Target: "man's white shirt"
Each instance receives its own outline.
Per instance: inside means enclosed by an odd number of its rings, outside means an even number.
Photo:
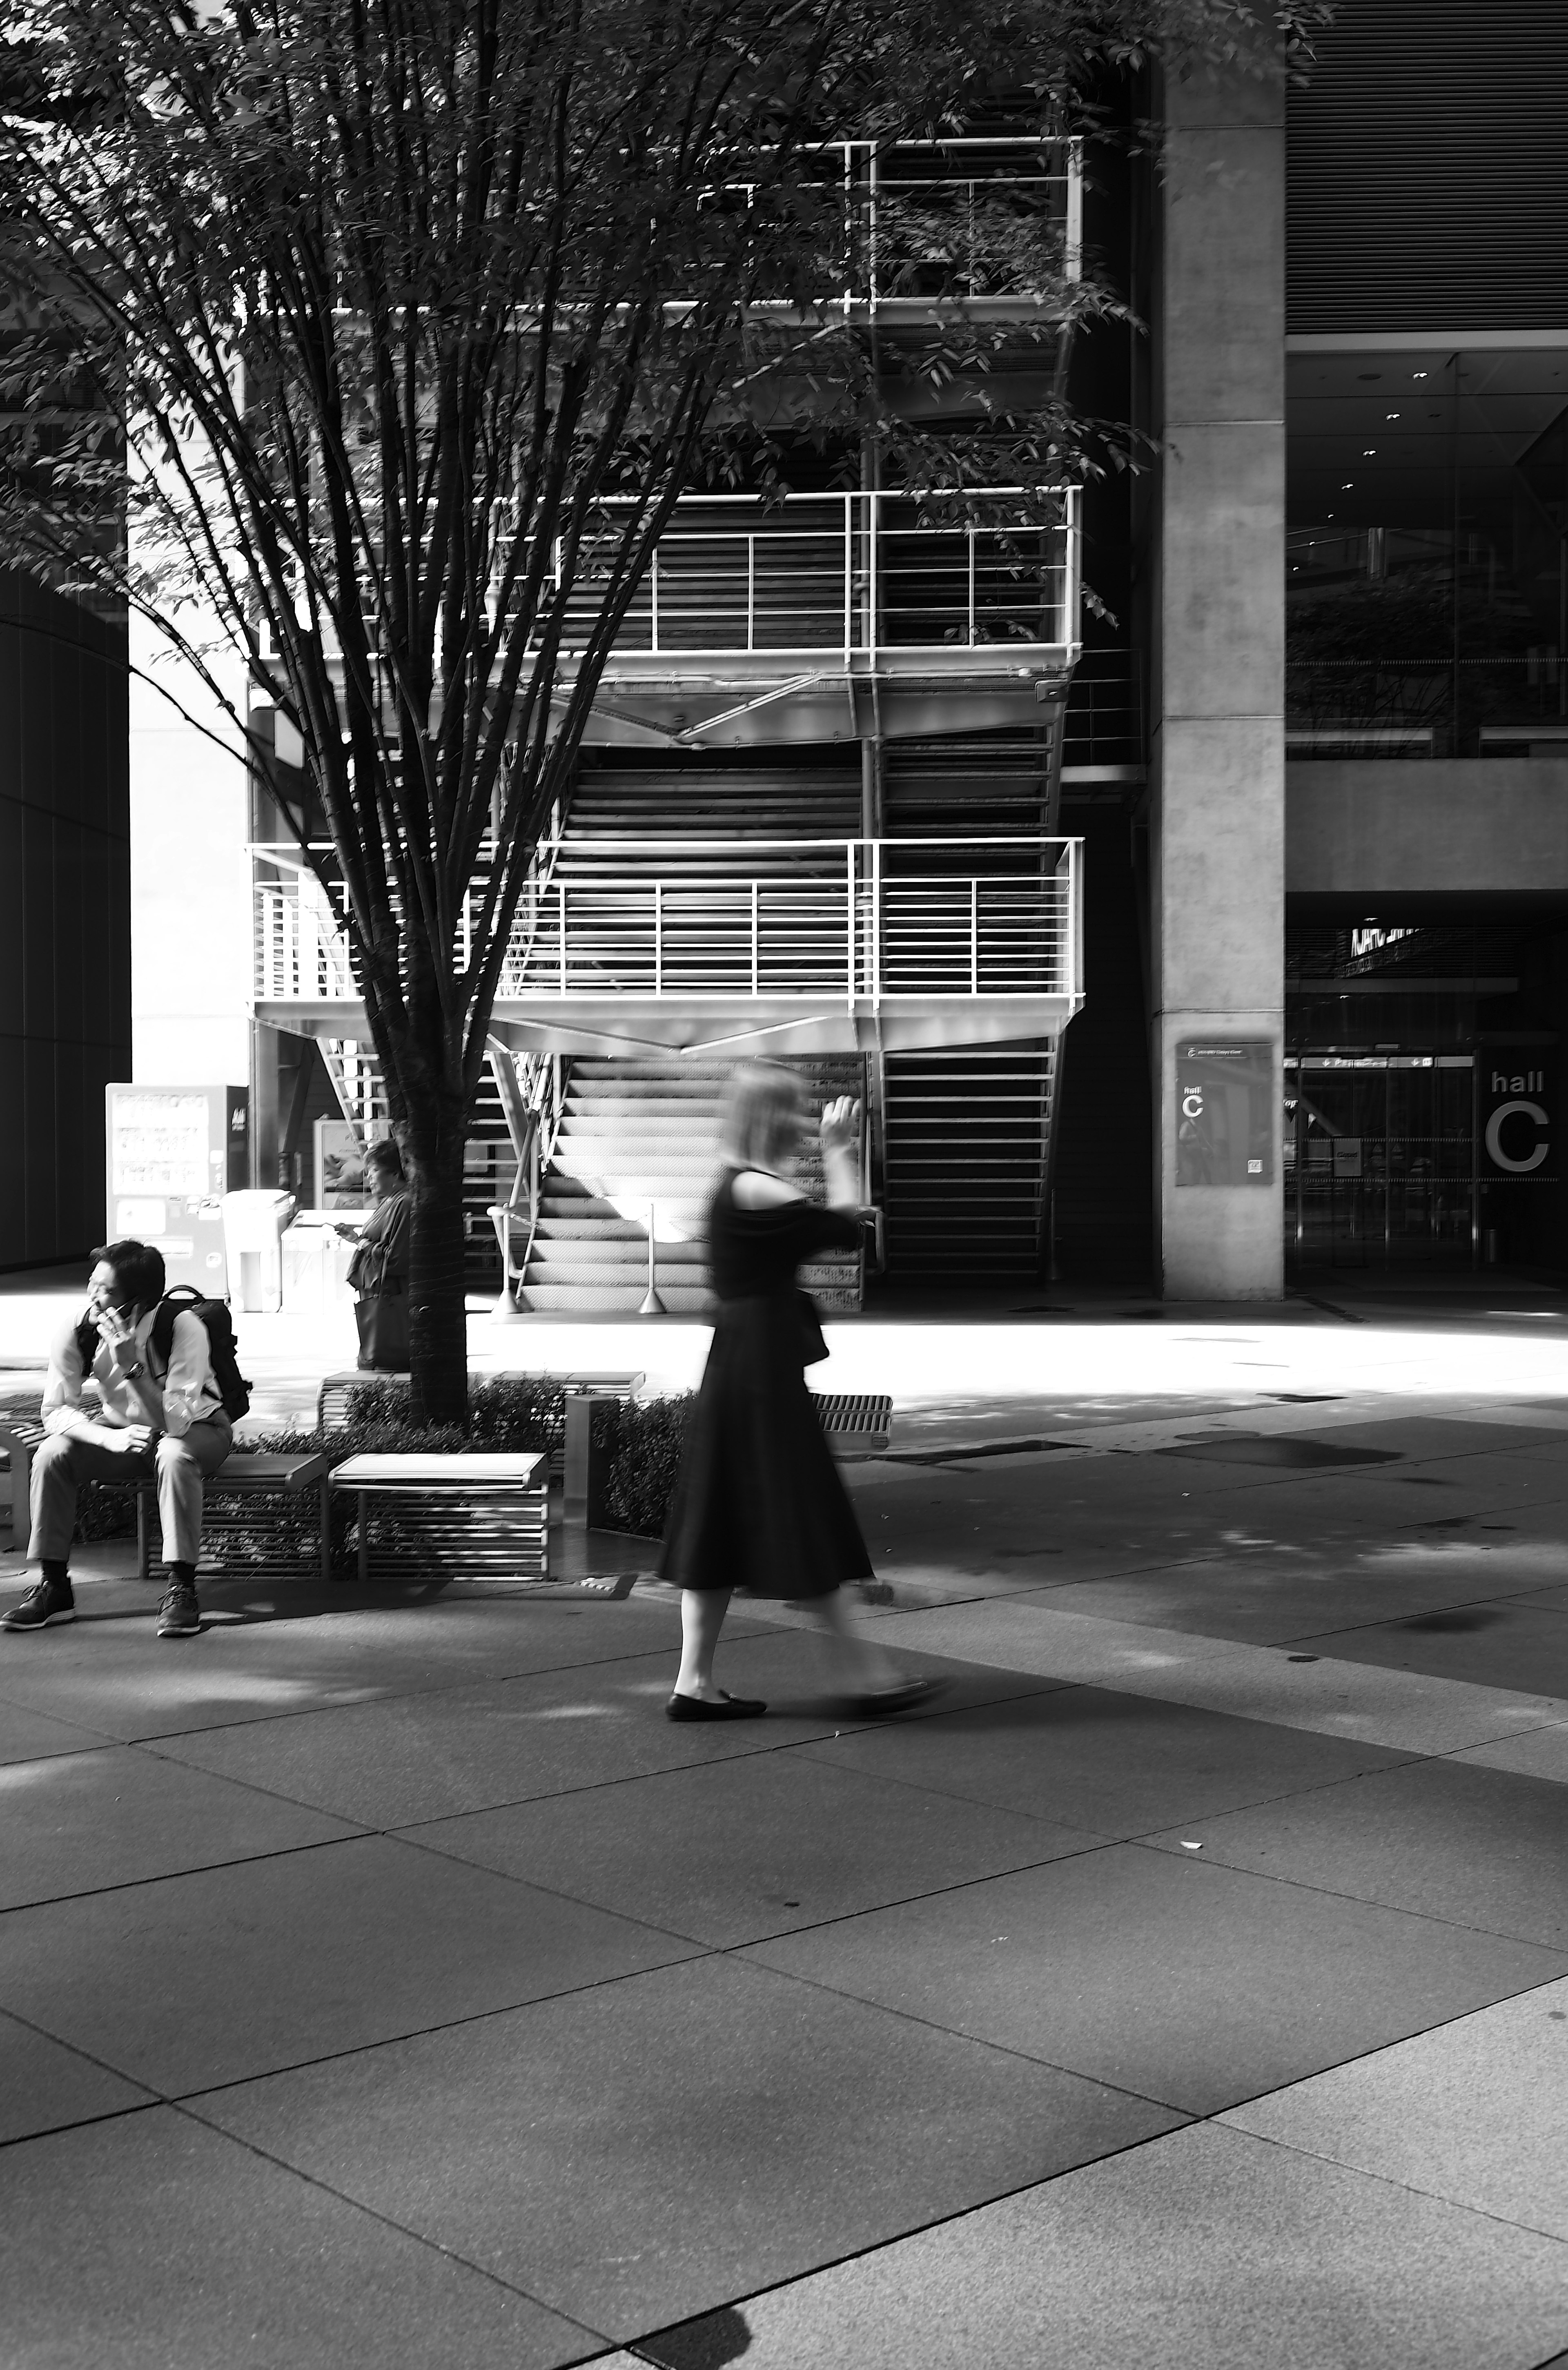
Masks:
[[[102,1410],[83,1401],[84,1372],[73,1322],[63,1326],[52,1343],[40,1414],[46,1432],[72,1430],[72,1419],[84,1412],[109,1428],[126,1428],[149,1421],[143,1401],[156,1409],[161,1397],[162,1419],[157,1427],[175,1438],[221,1411],[222,1398],[213,1374],[206,1326],[188,1309],[176,1311],[168,1367],[160,1384],[148,1355],[156,1309],[144,1316],[134,1328],[135,1359],[144,1368],[133,1389],[108,1344],[100,1342],[90,1370],[102,1394]]]

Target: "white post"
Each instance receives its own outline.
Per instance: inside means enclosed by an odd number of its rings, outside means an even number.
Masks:
[[[856,842],[846,842],[847,873],[846,877],[847,893],[846,920],[847,930],[846,966],[847,1007],[853,1014],[857,984],[856,941]]]
[[[979,992],[978,938],[978,877],[971,876],[971,994],[977,996]]]
[[[748,533],[746,539],[747,550],[747,614],[745,648],[749,654],[755,650],[755,533]]]
[[[654,885],[654,914],[655,995],[663,995],[663,881],[656,881]]]
[[[656,1204],[651,1202],[648,1205],[648,1235],[647,1291],[638,1313],[643,1316],[656,1316],[667,1313],[656,1289]]]
[[[564,880],[557,881],[559,943],[559,984],[560,995],[567,994],[568,966],[566,891]]]
[[[871,972],[870,991],[874,1011],[880,1013],[882,984],[881,922],[882,916],[881,840],[873,840],[870,844],[871,875]]]
[[[1082,142],[1076,138],[1067,142],[1066,207],[1065,247],[1065,275],[1070,281],[1080,280],[1082,269],[1083,219]]]
[[[754,997],[759,994],[759,883],[755,878],[751,884],[751,992]]]

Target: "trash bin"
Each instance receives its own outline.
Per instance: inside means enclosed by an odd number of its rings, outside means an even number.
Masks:
[[[294,1213],[294,1197],[275,1188],[228,1192],[222,1199],[222,1214],[231,1306],[251,1313],[275,1313],[282,1307],[282,1237]]]

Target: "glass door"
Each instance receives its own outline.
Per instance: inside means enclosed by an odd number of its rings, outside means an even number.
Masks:
[[[1468,1267],[1471,1262],[1474,1197],[1473,1065],[1470,1055],[1302,1055],[1287,1057],[1284,1155],[1287,1258],[1299,1268]]]

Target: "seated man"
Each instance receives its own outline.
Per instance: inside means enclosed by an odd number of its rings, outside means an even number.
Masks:
[[[165,1261],[156,1248],[125,1238],[95,1250],[86,1317],[63,1328],[52,1345],[40,1415],[48,1436],[34,1455],[31,1476],[29,1560],[40,1576],[0,1626],[14,1630],[40,1628],[75,1618],[68,1565],[79,1484],[86,1479],[116,1480],[155,1476],[169,1587],[159,1612],[159,1637],[190,1635],[201,1628],[195,1578],[202,1530],[204,1478],[222,1466],[232,1444],[232,1426],[213,1375],[206,1327],[188,1309],[176,1312],[166,1372],[160,1372],[151,1333],[165,1287]],[[83,1385],[89,1370],[101,1392],[101,1409],[83,1406]]]

